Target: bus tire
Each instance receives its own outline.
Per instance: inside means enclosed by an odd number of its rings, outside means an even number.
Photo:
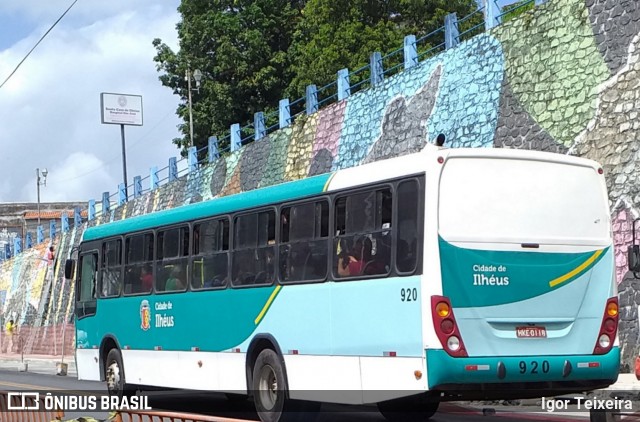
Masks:
[[[268,348],[261,351],[256,360],[253,367],[253,383],[252,381],[254,404],[259,417],[262,422],[288,422],[302,420],[304,410],[301,402],[292,401],[286,397],[288,392],[286,379],[282,361],[276,352]]]
[[[117,396],[118,398],[134,396],[136,392],[132,387],[126,384],[125,374],[121,352],[117,348],[113,348],[108,352],[106,361],[105,362],[105,379],[107,383],[107,388],[109,396]]]
[[[395,422],[411,422],[426,421],[436,414],[439,406],[439,402],[433,402],[422,400],[422,396],[417,397],[411,397],[398,399],[377,403],[378,410],[388,421]]]

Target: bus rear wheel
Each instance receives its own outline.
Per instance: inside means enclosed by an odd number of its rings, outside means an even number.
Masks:
[[[107,388],[109,396],[116,396],[120,398],[125,397],[129,397],[135,395],[136,391],[126,384],[124,370],[121,353],[118,349],[111,349],[107,355],[107,358],[105,364],[105,377],[107,384]]]
[[[426,421],[436,414],[439,406],[439,402],[432,402],[424,400],[422,395],[417,397],[410,397],[377,403],[378,410],[388,421],[395,422],[413,422]]]
[[[294,401],[287,398],[287,388],[282,360],[272,349],[264,349],[259,354],[253,367],[253,380],[252,384],[255,407],[261,422],[277,422],[310,421],[314,419],[321,403],[310,403]]]

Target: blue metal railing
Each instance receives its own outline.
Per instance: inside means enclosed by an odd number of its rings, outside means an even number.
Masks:
[[[371,72],[370,63],[364,66],[353,71],[349,73],[350,80],[359,80],[354,84],[350,86],[352,95],[357,92],[364,89],[371,87]]]
[[[459,35],[459,43],[483,32],[486,25],[483,19],[480,23],[476,23],[474,18],[478,19],[484,15],[484,8],[479,8],[479,9],[463,18],[458,21],[458,25],[461,31]]]
[[[404,66],[404,58],[403,54],[404,48],[399,49],[395,50],[382,57],[383,75],[386,77],[391,76],[395,74],[400,72]]]

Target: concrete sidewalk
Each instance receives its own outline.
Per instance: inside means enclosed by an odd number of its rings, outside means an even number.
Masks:
[[[0,370],[16,371],[20,371],[24,368],[23,363],[27,364],[27,372],[49,375],[57,375],[57,364],[63,361],[61,356],[31,355],[26,355],[23,357],[17,354],[8,355],[4,354],[0,354]],[[65,356],[64,361],[67,365],[67,376],[77,378],[77,373],[74,356]]]

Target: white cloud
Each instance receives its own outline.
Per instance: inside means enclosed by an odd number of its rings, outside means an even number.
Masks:
[[[126,127],[128,182],[136,175],[146,176],[152,166],[165,167],[169,157],[180,154],[170,141],[179,134],[176,128],[179,122],[175,112],[179,99],[160,83],[153,59],[155,51],[150,41],[157,36],[174,47],[177,43],[175,29],[179,16],[175,11],[178,1],[147,0],[134,2],[136,10],[119,10],[134,7],[128,2],[118,0],[110,2],[86,2],[84,6],[108,17],[100,20],[90,19],[84,25],[66,26],[60,23],[0,92],[0,181],[10,180],[11,184],[0,183],[0,202],[32,200],[36,197],[35,167],[49,168],[48,186],[42,200],[78,200],[99,199],[103,191],[114,192],[122,179],[120,127],[115,125],[102,125],[100,121],[100,92],[111,92],[143,95],[144,127]],[[0,75],[3,80],[43,32],[39,27],[29,37],[0,52]],[[28,2],[10,2],[26,4],[20,12],[36,15],[41,12],[33,5],[48,2],[39,0]],[[0,5],[0,15],[7,9],[7,5]]]

